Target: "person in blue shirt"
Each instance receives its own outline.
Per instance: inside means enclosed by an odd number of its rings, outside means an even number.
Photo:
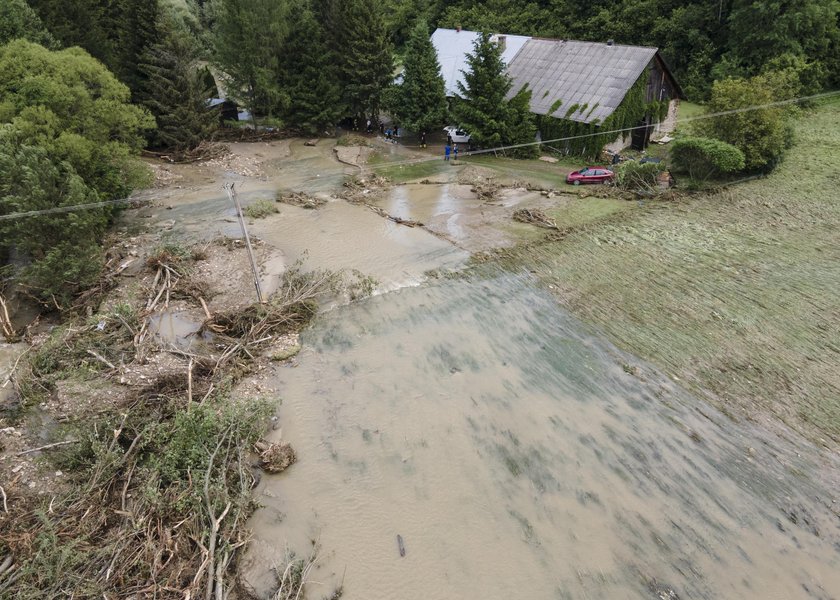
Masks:
[[[453,152],[454,154],[454,160],[457,161],[458,157],[458,148],[457,144],[454,144]]]
[[[449,161],[450,159],[451,147],[449,143],[447,143],[445,147],[445,156],[444,161]]]

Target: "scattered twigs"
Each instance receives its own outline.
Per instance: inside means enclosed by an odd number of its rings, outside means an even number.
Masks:
[[[17,453],[16,456],[21,456],[36,452],[54,448],[67,445],[78,443],[78,440],[68,440],[49,444]]]
[[[277,202],[283,203],[308,209],[315,209],[327,203],[325,199],[316,197],[302,192],[279,192],[276,197]]]
[[[9,372],[2,386],[0,387],[5,388],[13,379],[15,373],[21,360],[32,348],[30,346],[19,355]]]
[[[391,215],[381,208],[367,203],[364,204],[374,212],[381,216],[398,224],[410,227],[422,227],[425,225],[421,222],[402,218],[397,216]]]

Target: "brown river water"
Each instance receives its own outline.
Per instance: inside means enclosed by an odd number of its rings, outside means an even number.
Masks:
[[[510,242],[503,227],[484,226],[490,212],[539,199],[508,194],[494,208],[477,204],[466,185],[402,185],[377,203],[391,214],[426,221],[435,233],[399,226],[362,207],[334,199],[317,211],[280,205],[280,214],[253,222],[252,233],[278,251],[262,272],[269,279],[300,258],[311,268],[357,269],[379,281],[375,297],[325,311],[303,335],[304,350],[292,365],[278,367],[272,379],[282,401],[277,412],[282,427],[269,437],[290,441],[299,461],[281,475],[264,475],[255,493],[260,507],[250,522],[255,538],[239,567],[259,596],[268,598],[289,551],[305,557],[317,540],[318,560],[307,587],[307,598],[326,598],[343,581],[345,600],[687,598],[840,599],[840,494],[833,478],[840,470],[839,461],[792,434],[772,434],[746,423],[735,423],[641,361],[616,349],[595,330],[572,317],[528,274],[489,272],[456,279],[427,280],[428,270],[461,267],[472,249]],[[240,233],[219,178],[211,183],[156,194],[163,205],[142,210],[153,225],[166,222],[172,236],[190,241]],[[280,186],[326,195],[337,190],[334,161],[299,144],[292,148],[292,158],[263,165],[272,175],[258,180],[226,174],[222,179],[239,182],[243,203],[272,198]],[[303,170],[311,175],[287,182]]]

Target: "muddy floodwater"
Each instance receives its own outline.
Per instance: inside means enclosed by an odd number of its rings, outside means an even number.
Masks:
[[[279,212],[249,225],[263,252],[262,275],[268,281],[299,260],[308,268],[356,270],[378,282],[373,298],[325,311],[302,336],[303,350],[292,364],[278,367],[266,383],[279,391],[278,427],[268,439],[290,441],[299,461],[281,475],[264,475],[255,492],[259,506],[249,525],[255,536],[240,564],[240,572],[261,598],[269,598],[290,554],[307,557],[316,542],[318,559],[307,586],[307,598],[326,598],[342,583],[344,600],[689,598],[840,599],[840,460],[797,436],[734,422],[680,388],[679,382],[613,347],[600,333],[569,315],[529,274],[494,272],[429,281],[429,272],[462,268],[472,251],[513,244],[525,225],[511,223],[511,214],[517,206],[541,207],[545,199],[524,190],[501,190],[493,202],[480,201],[472,188],[453,179],[436,185],[408,184],[371,197],[370,203],[392,216],[424,222],[425,228],[400,226],[364,206],[338,199],[343,177],[358,170],[336,162],[331,147],[310,148],[296,141],[238,147],[240,155],[223,166],[171,166],[172,184],[149,194],[155,201],[134,216],[179,241],[208,241],[220,235],[239,237],[239,225],[221,184],[236,181],[243,204],[274,199],[279,190],[303,191],[328,201],[316,211],[278,203]],[[186,348],[195,341],[195,323],[169,312],[150,323],[153,333]],[[14,355],[0,347],[0,382]]]
[[[295,446],[300,461],[283,475],[264,477],[256,495],[262,507],[251,521],[256,538],[246,561],[247,578],[264,594],[272,587],[272,567],[280,565],[287,550],[306,555],[314,538],[320,546],[319,568],[313,573],[310,597],[323,597],[344,579],[344,599],[415,598],[836,598],[840,592],[840,532],[836,489],[821,479],[820,453],[801,441],[788,441],[730,421],[633,357],[624,355],[565,312],[527,276],[499,275],[469,280],[451,280],[403,290],[325,313],[304,336],[305,351],[295,367],[280,368],[275,378],[283,400],[279,413],[283,438]],[[401,558],[396,535],[402,538],[406,556]]]

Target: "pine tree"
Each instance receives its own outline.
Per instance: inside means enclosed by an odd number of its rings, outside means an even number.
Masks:
[[[283,104],[284,97],[279,85],[280,77],[279,61],[282,45],[286,37],[285,12],[286,5],[276,0],[218,0],[212,5],[214,22],[213,39],[215,61],[224,74],[228,95],[243,104],[251,113],[256,124],[256,114],[271,115]]]
[[[206,69],[198,68],[197,44],[189,35],[172,24],[162,25],[162,39],[146,51],[139,69],[143,77],[143,85],[139,94],[141,101],[155,117],[158,127],[152,140],[153,145],[181,151],[193,148],[210,135],[219,119],[216,112],[208,109],[207,101],[213,92],[205,77]]]
[[[444,82],[441,75],[436,51],[429,36],[428,27],[425,21],[420,21],[413,29],[406,48],[404,78],[399,90],[395,111],[397,116],[407,129],[418,132],[428,130],[442,124],[446,117],[447,111]]]
[[[158,0],[116,0],[113,5],[118,29],[114,34],[116,46],[118,50],[116,56],[117,64],[113,69],[117,75],[132,91],[132,97],[136,101],[144,85],[145,76],[139,66],[146,51],[161,39],[159,28],[161,11]]]
[[[376,0],[336,0],[333,4],[331,12],[335,43],[335,56],[337,60],[339,81],[343,89],[343,103],[349,116],[377,115],[380,107],[382,90],[393,80],[393,67],[392,48],[382,12]]]
[[[460,125],[470,132],[473,144],[490,147],[532,142],[536,133],[529,107],[530,93],[527,89],[520,90],[509,102],[505,99],[512,87],[512,82],[505,70],[505,65],[501,58],[502,50],[487,33],[483,33],[475,40],[473,53],[467,55],[468,71],[463,72],[464,82],[458,82],[460,96],[455,107]]]
[[[290,126],[298,127],[309,133],[316,133],[336,124],[341,115],[340,97],[341,93],[336,78],[334,63],[325,38],[325,33],[308,4],[304,3],[293,10],[290,28],[294,33],[287,40],[284,50],[284,63],[282,67],[282,82],[289,99],[289,106],[285,113],[285,119]]]

